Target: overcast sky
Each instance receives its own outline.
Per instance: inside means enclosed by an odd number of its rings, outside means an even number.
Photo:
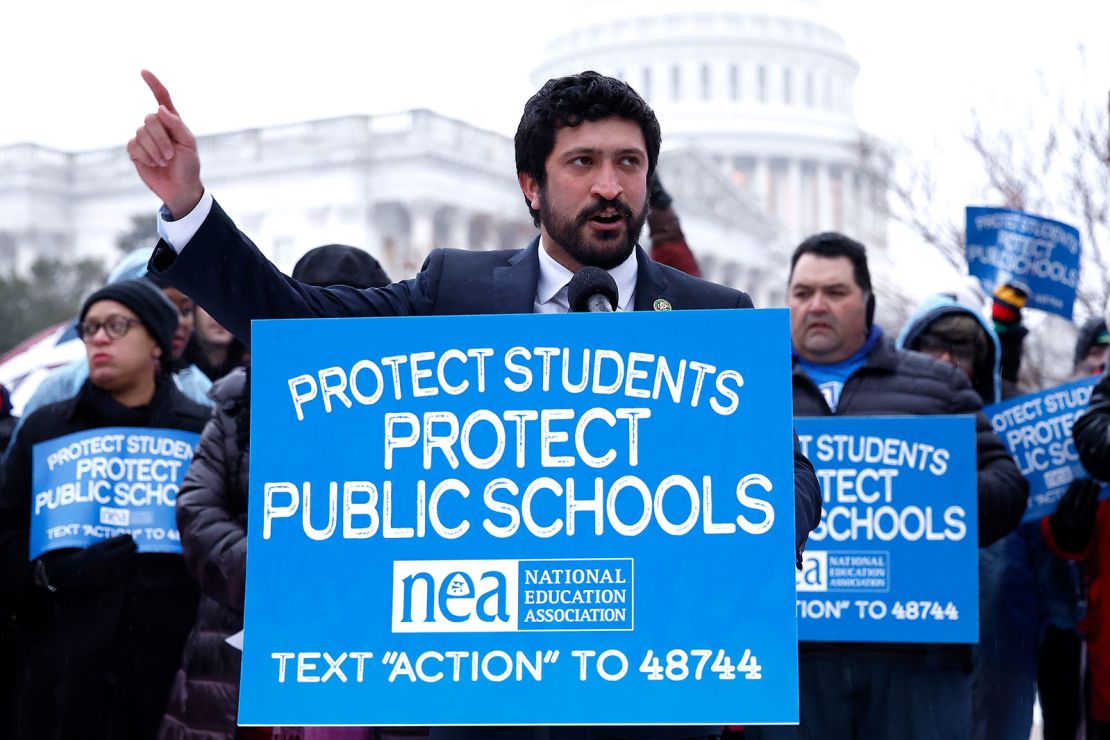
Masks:
[[[147,66],[161,77],[193,132],[200,134],[355,113],[383,113],[423,106],[508,135],[514,130],[525,100],[535,90],[529,76],[554,32],[585,17],[600,0],[542,3],[513,0],[479,0],[469,3],[428,0],[388,3],[195,0],[180,10],[147,0],[101,2],[9,2],[0,15],[4,33],[0,52],[0,145],[30,141],[66,150],[121,146],[154,106],[138,71]],[[973,109],[989,130],[1051,103],[1056,94],[1075,106],[1086,96],[1105,107],[1110,73],[1110,0],[819,0],[862,68],[854,91],[857,120],[864,129],[934,162],[957,214],[975,177],[958,143],[971,126]],[[1087,80],[1081,78],[1077,45],[1087,45]]]
[[[469,3],[423,0],[397,3],[301,2],[193,0],[181,14],[168,12],[170,5],[138,0],[99,2],[8,3],[3,11],[4,41],[0,48],[0,145],[28,140],[67,150],[122,145],[152,106],[138,70],[146,65],[162,77],[194,132],[202,133],[355,113],[377,113],[424,106],[508,134],[514,129],[525,98],[535,89],[528,79],[551,33],[589,11],[589,6],[568,9],[566,0],[548,5],[507,0],[479,0]],[[1086,42],[1095,91],[1110,88],[1110,1],[1088,0],[822,0],[822,5],[862,67],[854,96],[860,125],[885,138],[915,142],[964,132],[973,104],[988,118],[1041,95],[1037,74],[1082,95],[1085,88],[1074,76],[1077,44]]]

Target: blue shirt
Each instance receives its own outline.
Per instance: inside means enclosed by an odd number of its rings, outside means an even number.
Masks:
[[[821,392],[831,411],[836,412],[842,390],[845,382],[856,370],[864,364],[868,355],[883,335],[882,328],[873,324],[866,340],[856,353],[841,362],[829,364],[811,362],[800,357],[795,349],[794,354],[800,366],[813,381]]]

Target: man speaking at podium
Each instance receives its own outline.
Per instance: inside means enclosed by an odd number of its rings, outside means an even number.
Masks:
[[[649,183],[657,163],[661,138],[659,123],[649,105],[626,83],[591,71],[548,81],[527,103],[515,137],[517,177],[527,205],[541,234],[525,249],[483,252],[446,249],[433,250],[416,277],[381,288],[310,287],[284,276],[233,223],[202,185],[196,141],[176,110],[168,92],[151,72],[142,73],[158,104],[126,146],[141,180],[164,202],[158,227],[162,238],[151,257],[150,270],[185,292],[239,338],[248,340],[252,319],[418,315],[444,315],[569,312],[568,283],[584,267],[601,268],[615,281],[613,310],[723,309],[752,307],[748,295],[654,263],[636,243],[648,211]],[[671,727],[657,728],[441,728],[434,737],[638,737],[697,738],[718,736],[717,727]],[[811,464],[795,447],[795,536],[798,553],[820,518],[820,492]]]

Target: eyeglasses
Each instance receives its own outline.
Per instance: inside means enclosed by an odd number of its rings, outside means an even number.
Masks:
[[[118,340],[127,334],[134,323],[139,319],[117,315],[111,315],[105,321],[101,322],[91,320],[83,322],[77,326],[77,335],[86,343],[92,340],[97,333],[103,328],[110,340]]]
[[[957,367],[972,367],[976,356],[976,343],[972,341],[952,341],[939,335],[926,333],[921,335],[915,343],[915,349],[921,352],[937,358],[947,353],[954,360]]]

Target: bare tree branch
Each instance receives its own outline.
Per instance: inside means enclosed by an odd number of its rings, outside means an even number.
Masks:
[[[971,113],[966,140],[983,181],[978,197],[983,202],[1043,215],[1075,225],[1082,235],[1081,279],[1076,292],[1076,319],[1092,315],[1101,316],[1110,296],[1110,108],[1110,100],[1067,99],[1041,75],[1041,96],[1025,114],[1014,116],[1007,125],[988,124],[976,110]],[[931,162],[904,149],[885,150],[888,161],[882,161],[882,148],[871,141],[860,145],[860,167],[885,180],[889,198],[886,216],[909,227],[926,245],[959,271],[966,272],[964,223],[954,223],[950,203],[946,212],[939,196],[943,193]],[[1067,324],[1046,323],[1044,328],[1055,337],[1030,337],[1022,370],[1025,380],[1039,385],[1060,375],[1060,356],[1059,342]],[[1079,47],[1076,52],[1086,76],[1085,48]],[[1029,317],[1029,326],[1037,328],[1045,317]]]

